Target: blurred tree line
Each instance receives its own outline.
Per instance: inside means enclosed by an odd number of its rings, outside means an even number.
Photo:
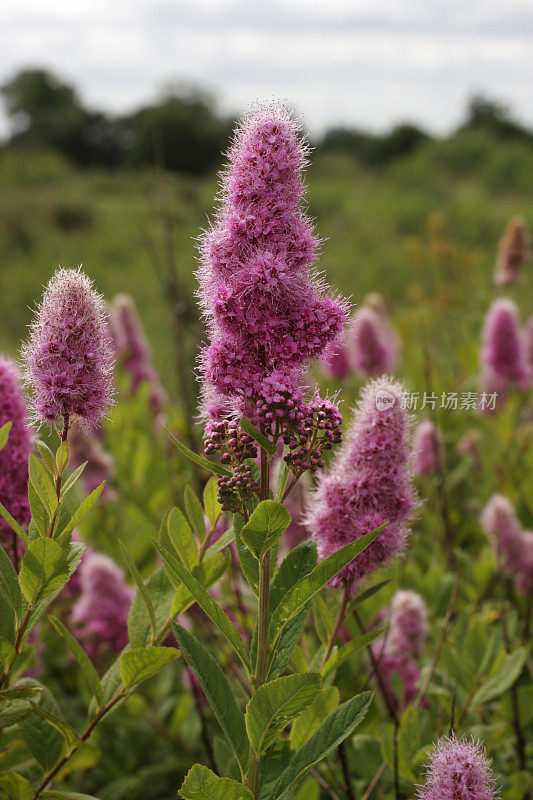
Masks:
[[[208,92],[186,85],[169,86],[153,103],[143,106],[129,115],[115,116],[87,109],[83,104],[75,88],[45,69],[26,69],[17,74],[0,88],[10,125],[10,135],[5,147],[57,151],[75,164],[82,167],[101,166],[107,167],[157,165],[169,170],[199,175],[207,173],[220,163],[220,154],[227,147],[234,120],[220,114],[213,96]],[[375,134],[359,129],[339,127],[327,131],[315,144],[319,151],[327,153],[341,152],[351,155],[366,166],[378,168],[415,151],[432,137],[418,126],[405,122],[382,134]],[[533,132],[516,122],[506,106],[480,96],[471,100],[464,121],[454,135],[466,132],[485,132],[495,139],[533,144]]]

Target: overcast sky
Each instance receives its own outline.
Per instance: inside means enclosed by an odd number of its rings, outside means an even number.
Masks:
[[[533,1],[527,0],[0,0],[0,82],[23,67],[44,65],[75,84],[87,104],[115,112],[126,111],[154,97],[164,84],[185,79],[214,90],[224,111],[243,111],[254,102],[280,98],[299,108],[308,127],[316,133],[328,125],[347,123],[380,129],[400,120],[411,119],[434,131],[444,132],[460,119],[467,98],[476,91],[506,101],[518,117],[533,125]]]

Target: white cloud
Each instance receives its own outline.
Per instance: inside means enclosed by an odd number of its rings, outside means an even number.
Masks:
[[[533,9],[527,0],[342,0],[164,0],[6,0],[0,3],[0,82],[26,65],[45,65],[76,84],[88,103],[115,111],[124,111],[153,96],[161,85],[171,80],[189,79],[215,89],[225,109],[237,111],[256,100],[278,96],[295,104],[303,113],[308,126],[317,130],[335,122],[381,127],[408,117],[439,131],[455,123],[468,94],[480,90],[510,102],[519,115],[533,123]]]

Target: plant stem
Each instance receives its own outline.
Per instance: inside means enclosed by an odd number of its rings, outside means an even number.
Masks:
[[[259,566],[258,630],[257,647],[257,658],[255,674],[253,681],[253,693],[257,692],[266,680],[268,653],[269,601],[271,555],[270,550],[260,559]],[[250,764],[247,778],[249,787],[255,800],[259,797],[259,786],[260,754],[252,752],[250,758]],[[261,448],[261,485],[260,494],[262,500],[267,499],[269,495],[269,461],[267,453]]]
[[[335,623],[330,635],[322,661],[321,668],[324,666],[330,656],[335,643],[335,641],[340,629],[344,623],[349,596],[349,592],[347,587],[345,587],[343,594],[341,603]]]
[[[55,525],[60,509],[60,501],[62,478],[62,473],[60,473],[58,468],[58,471],[55,482],[55,491],[58,504],[51,520],[47,536],[52,537]],[[63,420],[63,426],[61,438],[61,444],[67,441],[69,428],[69,415],[65,413]]]
[[[526,748],[524,735],[521,723],[519,699],[515,680],[510,689],[511,700],[513,712],[513,725],[515,730],[516,742],[516,748],[518,759],[518,763],[521,770],[526,770]],[[509,655],[512,651],[512,644],[509,632],[507,618],[506,603],[504,591],[503,579],[500,571],[500,616],[503,633],[505,650]]]
[[[98,712],[88,725],[80,737],[80,742],[83,743],[89,739],[97,725],[101,720],[127,693],[128,689],[124,686],[108,703],[107,705]],[[79,744],[63,756],[51,770],[46,773],[34,794],[34,800],[45,790],[48,785],[79,748]]]
[[[348,760],[346,755],[345,742],[341,742],[338,748],[338,752],[344,779],[346,793],[348,800],[355,800],[355,796],[352,784]]]

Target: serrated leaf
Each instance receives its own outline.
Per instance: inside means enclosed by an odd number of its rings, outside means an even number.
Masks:
[[[229,553],[223,554],[219,553],[211,558],[205,559],[193,569],[192,574],[205,589],[210,588],[225,573],[229,566],[231,557]],[[171,616],[174,618],[185,611],[188,607],[194,603],[193,597],[184,584],[180,583],[174,596],[171,608]],[[167,564],[163,564],[171,581],[178,582],[177,575],[171,571]]]
[[[364,717],[372,700],[372,692],[364,692],[342,704],[324,720],[312,736],[293,756],[288,766],[281,775],[277,782],[271,795],[271,800],[282,800],[299,779],[313,766],[321,761],[332,750],[353,733]]]
[[[79,643],[72,635],[59,619],[51,616],[49,618],[56,631],[62,636],[78,663],[82,671],[94,697],[98,708],[102,706],[103,699],[99,676],[94,666],[88,656]]]
[[[34,525],[37,530],[38,535],[46,537],[48,535],[50,523],[50,517],[44,504],[31,483],[28,483],[28,497],[31,514],[31,519],[29,533]],[[30,538],[37,538],[33,536]]]
[[[28,472],[29,480],[51,516],[55,513],[58,505],[58,501],[53,483],[49,473],[42,461],[32,454],[29,455],[29,467]]]
[[[322,669],[323,678],[337,668],[352,655],[368,645],[384,632],[384,628],[379,628],[360,636],[355,639],[350,641],[343,645],[335,652],[331,656],[324,665]]]
[[[203,492],[204,509],[210,525],[214,528],[222,512],[222,507],[218,500],[218,494],[217,479],[213,477],[206,483]]]
[[[267,677],[270,679],[277,677],[287,666],[291,657],[292,652],[300,640],[304,630],[308,615],[309,608],[307,604],[300,613],[295,617],[284,627],[275,647],[271,648],[271,655],[269,661]]]
[[[312,705],[293,723],[290,735],[290,742],[292,750],[299,750],[303,745],[312,735],[327,716],[333,712],[339,706],[339,690],[335,687],[325,687],[319,694]]]
[[[44,770],[49,770],[54,766],[64,751],[64,737],[55,729],[27,701],[32,713],[27,715],[17,724],[23,739],[34,758]],[[25,678],[18,682],[22,687],[31,686],[37,686],[41,688],[41,693],[39,699],[39,707],[60,718],[61,714],[60,708],[49,690],[33,679]]]
[[[18,618],[21,610],[23,601],[17,575],[10,558],[0,545],[0,592],[4,598],[8,601]]]
[[[271,745],[290,721],[303,712],[314,702],[321,687],[321,677],[316,673],[302,673],[278,678],[260,687],[253,695],[246,708],[245,721],[249,739],[255,753],[261,753]]]
[[[505,657],[505,660],[496,673],[487,679],[478,690],[472,699],[471,708],[474,709],[499,696],[509,689],[519,677],[526,660],[526,652],[524,648],[519,648]]]
[[[155,544],[162,558],[167,566],[185,586],[200,606],[235,650],[246,669],[250,671],[250,665],[245,646],[234,625],[229,618],[213,599],[199,581],[189,572],[185,568],[174,555],[160,544]]]
[[[211,707],[236,757],[243,775],[246,771],[249,757],[249,748],[244,718],[236,702],[230,685],[218,663],[196,638],[182,627],[173,623],[172,627],[184,658],[196,675]]]
[[[272,546],[277,543],[291,522],[290,514],[285,506],[273,500],[263,500],[255,509],[240,533],[242,540],[257,558],[261,559]]]
[[[243,785],[229,778],[220,778],[208,768],[197,763],[188,772],[180,788],[179,793],[184,800],[253,800],[251,792]]]
[[[170,512],[167,519],[167,530],[170,541],[180,559],[188,569],[192,569],[198,562],[198,552],[196,542],[191,528],[181,510],[177,508],[173,508]]]
[[[184,493],[184,501],[187,518],[198,539],[199,542],[203,542],[206,532],[204,513],[201,503],[195,493],[190,486],[186,486]]]
[[[307,575],[291,588],[285,597],[272,614],[270,625],[273,638],[280,631],[287,622],[291,619],[339,572],[359,555],[379,534],[386,525],[383,525],[354,542],[344,546],[321,562]]]
[[[144,602],[150,619],[152,636],[154,636],[156,631],[156,622],[154,609],[150,597],[143,580],[135,563],[129,552],[120,539],[119,544],[125,561],[132,576],[137,586],[139,594],[140,594]]]
[[[135,685],[154,676],[162,669],[178,657],[179,653],[178,649],[171,647],[152,646],[144,648],[134,648],[123,652],[120,658],[120,676],[125,686],[130,687]]]
[[[311,541],[304,541],[290,551],[281,564],[273,579],[270,589],[270,613],[274,611],[290,589],[302,578],[313,570],[317,564],[317,550],[316,543]]]
[[[19,585],[28,603],[33,605],[59,589],[65,584],[69,576],[68,563],[64,552],[57,542],[51,539],[42,537],[31,542],[22,560],[21,570],[19,576]]]
[[[12,421],[5,422],[0,428],[0,452],[4,448],[8,441],[9,435],[12,425]]]
[[[35,713],[40,716],[52,727],[59,732],[65,741],[68,753],[75,749],[82,742],[74,730],[62,718],[43,707],[35,703],[30,701],[32,707]]]
[[[178,450],[195,464],[219,476],[230,476],[231,472],[219,464],[210,461],[192,451],[182,443],[165,428],[165,430]]]
[[[84,499],[75,512],[70,521],[58,535],[54,537],[61,542],[64,542],[77,525],[79,525],[84,518],[97,501],[101,494],[105,486],[105,482],[103,482],[92,492]]]
[[[159,570],[149,577],[145,585],[154,610],[156,631],[160,630],[170,618],[171,606],[175,591],[163,569]],[[131,604],[128,615],[128,634],[130,645],[134,647],[143,647],[149,645],[152,640],[152,627],[146,605],[141,595],[137,593]]]
[[[239,515],[235,514],[233,518],[233,523],[235,544],[241,567],[244,576],[248,584],[257,597],[258,594],[259,574],[259,564],[257,559],[244,543],[241,537],[242,528],[244,523],[242,519]]]

